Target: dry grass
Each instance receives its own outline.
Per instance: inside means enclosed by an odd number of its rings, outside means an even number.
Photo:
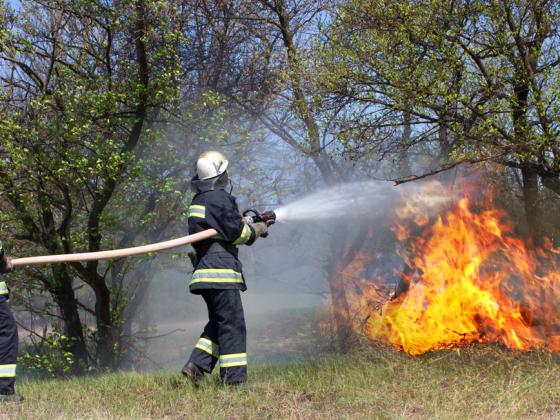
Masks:
[[[226,388],[218,384],[214,377],[205,385],[197,389],[187,384],[175,373],[142,374],[136,373],[117,373],[95,377],[44,381],[21,380],[19,390],[28,398],[24,404],[2,406],[3,417],[31,419],[48,418],[197,418],[204,419],[285,418],[289,419],[330,418],[560,418],[560,356],[544,353],[517,354],[494,347],[475,347],[458,351],[446,351],[413,358],[383,347],[368,346],[362,352],[347,356],[325,358],[311,362],[272,367],[261,366],[252,368],[250,385],[245,388]]]

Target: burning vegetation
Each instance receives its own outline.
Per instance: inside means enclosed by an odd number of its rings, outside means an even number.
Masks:
[[[418,355],[429,351],[477,343],[500,343],[511,349],[523,351],[534,349],[560,351],[560,324],[559,320],[560,287],[559,253],[547,239],[544,247],[535,247],[515,233],[513,224],[505,211],[495,208],[491,198],[479,199],[469,194],[454,196],[441,185],[432,183],[424,186],[419,193],[408,197],[397,210],[392,230],[397,240],[397,252],[402,260],[401,268],[395,269],[393,275],[397,280],[396,292],[391,294],[387,292],[391,279],[368,275],[372,266],[390,257],[378,252],[357,252],[351,261],[339,266],[339,277],[346,286],[351,326],[373,340],[385,342],[412,355]]]

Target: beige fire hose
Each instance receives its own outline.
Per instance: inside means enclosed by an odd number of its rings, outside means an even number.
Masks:
[[[13,267],[32,265],[42,265],[47,264],[98,260],[102,260],[127,257],[137,255],[157,252],[190,244],[210,238],[219,233],[214,229],[209,229],[198,233],[167,241],[151,244],[135,247],[105,251],[84,253],[52,255],[12,259],[11,263]]]

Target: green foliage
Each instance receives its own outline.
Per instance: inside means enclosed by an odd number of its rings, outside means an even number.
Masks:
[[[225,123],[230,114],[222,95],[194,84],[186,76],[183,52],[190,42],[190,33],[185,26],[190,18],[175,1],[98,2],[89,0],[64,0],[51,4],[23,1],[20,10],[1,9],[0,18],[7,24],[0,26],[0,175],[2,232],[12,255],[57,254],[125,247],[163,239],[185,231],[181,213],[187,201],[192,157],[209,142],[222,144],[237,133],[235,124]],[[75,367],[113,367],[124,352],[128,322],[143,299],[143,286],[155,259],[149,255],[131,260],[54,266],[13,273],[12,278],[20,283],[18,299],[27,307],[40,307],[48,320],[53,312],[63,317],[63,331],[68,340],[59,340],[60,346],[73,353]],[[81,320],[91,316],[95,321],[94,331],[90,335]]]
[[[342,103],[342,111],[337,135],[349,152],[367,150],[368,145],[377,153],[395,153],[419,145],[427,145],[436,153],[444,153],[446,159],[473,160],[492,160],[507,164],[523,164],[529,162],[544,170],[560,170],[557,152],[560,113],[553,111],[559,107],[558,85],[560,8],[556,2],[482,1],[451,2],[439,0],[408,1],[371,1],[351,0],[343,3],[324,34],[326,42],[321,55],[324,66],[324,91],[335,101]],[[407,136],[401,131],[406,127],[412,130],[412,136]]]
[[[36,344],[28,344],[18,358],[18,362],[22,368],[22,372],[28,372],[30,376],[39,377],[55,377],[66,376],[71,373],[74,357],[72,353],[67,350],[71,339],[63,335],[60,331],[55,330]]]
[[[22,1],[22,11],[17,13],[7,10],[2,15],[10,24],[2,27],[0,57],[4,77],[0,86],[0,187],[3,191],[2,205],[5,236],[23,238],[11,253],[64,253],[130,245],[147,240],[155,231],[165,233],[158,225],[174,221],[173,211],[183,200],[176,192],[184,181],[180,173],[165,170],[184,164],[184,157],[165,144],[166,127],[152,122],[174,115],[179,103],[181,69],[177,46],[187,42],[179,28],[168,18],[174,6],[172,2],[144,2],[103,4],[84,0],[56,2],[56,6]],[[118,263],[110,265],[95,263],[87,265],[45,267],[30,278],[20,274],[22,282],[35,284],[22,290],[37,290],[37,280],[43,291],[50,293],[64,318],[64,335],[45,343],[75,352],[75,364],[111,364],[123,327],[126,307],[143,277],[136,276],[127,282],[130,264]],[[86,355],[85,330],[78,316],[80,309],[90,307],[97,324],[91,357]],[[34,360],[54,372],[65,372],[65,368],[48,365],[52,362],[34,354]],[[34,298],[30,295],[28,304],[32,307]]]

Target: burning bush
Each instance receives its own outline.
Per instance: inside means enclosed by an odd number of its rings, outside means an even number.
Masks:
[[[560,272],[558,268],[558,253],[547,240],[542,248],[531,247],[514,233],[513,225],[504,211],[494,208],[492,199],[476,199],[464,194],[460,197],[454,196],[439,184],[427,184],[416,194],[409,197],[396,212],[396,221],[392,229],[397,239],[397,253],[402,257],[403,267],[395,272],[398,282],[396,293],[389,295],[384,288],[388,281],[381,277],[367,278],[368,266],[380,259],[376,253],[359,252],[351,262],[340,267],[339,274],[346,287],[346,297],[350,303],[349,318],[354,329],[364,333],[370,338],[388,343],[412,355],[473,343],[501,343],[511,349],[526,351],[530,349],[560,350],[560,327],[558,303],[560,303]]]

